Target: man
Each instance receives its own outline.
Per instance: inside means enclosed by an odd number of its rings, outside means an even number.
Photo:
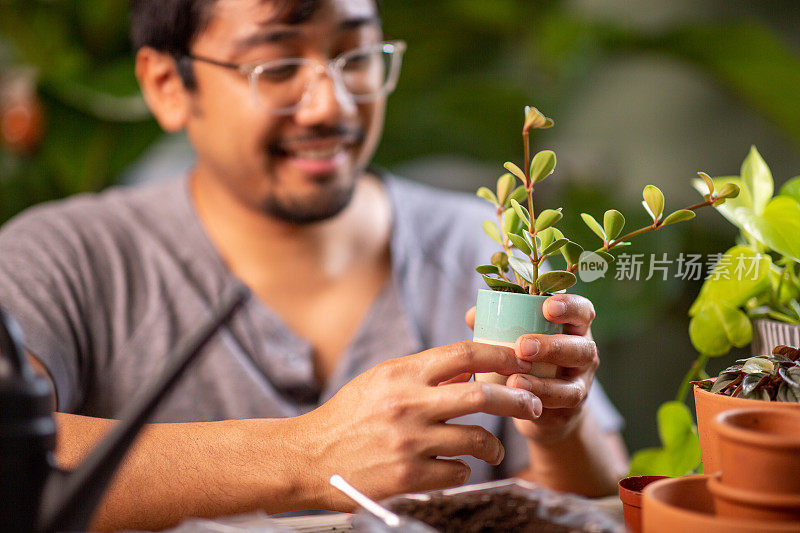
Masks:
[[[461,313],[472,304],[478,277],[471,270],[489,251],[475,240],[482,214],[460,195],[437,192],[365,169],[380,136],[386,100],[398,69],[402,43],[384,43],[374,0],[135,0],[131,6],[137,75],[146,101],[165,131],[186,130],[198,157],[189,178],[72,199],[54,206],[36,207],[6,226],[0,236],[0,303],[18,317],[27,335],[31,360],[53,379],[59,414],[58,460],[74,465],[112,425],[112,416],[156,375],[178,340],[212,310],[227,286],[245,283],[254,295],[174,391],[128,457],[97,516],[96,527],[159,528],[190,516],[212,516],[262,509],[271,512],[310,509],[352,510],[353,504],[326,482],[336,472],[372,497],[451,486],[501,475],[519,475],[555,488],[593,495],[609,494],[627,465],[615,414],[596,387],[586,402],[599,359],[588,330],[595,313],[589,301],[569,294],[550,298],[544,311],[549,319],[565,324],[564,336],[522,336],[515,350],[460,341],[468,335]],[[554,362],[564,368],[558,379],[539,379],[524,375],[533,360]],[[471,373],[489,371],[510,375],[507,387],[468,382]]]

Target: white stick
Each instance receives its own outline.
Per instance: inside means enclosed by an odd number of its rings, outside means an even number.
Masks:
[[[382,506],[356,489],[339,475],[335,474],[329,480],[330,484],[340,490],[368,511],[382,520],[390,527],[398,527],[400,524],[400,517]]]

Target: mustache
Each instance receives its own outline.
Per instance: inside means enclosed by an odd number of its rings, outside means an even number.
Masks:
[[[274,144],[275,148],[288,147],[296,144],[324,140],[337,139],[343,142],[355,144],[364,140],[364,132],[362,128],[346,126],[347,125],[337,125],[335,126],[319,126],[307,132],[297,135],[281,139]]]

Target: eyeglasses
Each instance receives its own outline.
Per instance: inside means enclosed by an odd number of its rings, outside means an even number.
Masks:
[[[255,103],[267,108],[274,114],[287,115],[296,111],[313,97],[320,77],[325,73],[330,77],[338,94],[341,90],[356,103],[372,102],[392,92],[396,86],[403,54],[407,45],[402,41],[388,41],[351,50],[332,59],[326,64],[307,58],[287,58],[264,63],[239,65],[192,54],[185,56],[190,59],[234,70],[248,78]]]

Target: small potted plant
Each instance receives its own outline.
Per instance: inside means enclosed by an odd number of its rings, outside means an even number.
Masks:
[[[705,281],[697,298],[690,309],[690,338],[701,357],[690,380],[700,376],[707,358],[727,354],[733,346],[741,347],[751,342],[753,355],[767,354],[777,344],[800,346],[800,176],[790,179],[774,198],[772,172],[753,146],[742,165],[741,175],[713,179],[702,173],[705,184],[698,181],[695,185],[700,190],[723,182],[738,184],[742,193],[721,206],[718,211],[740,229],[739,244],[722,254],[713,274]]]
[[[771,355],[760,355],[740,360],[720,373],[718,377],[695,381],[695,399],[699,438],[702,455],[703,466],[705,473],[714,473],[721,469],[719,446],[719,435],[714,429],[713,420],[720,413],[726,410],[759,406],[772,409],[800,411],[800,350],[785,346],[777,346]]]
[[[512,162],[504,163],[505,172],[497,181],[495,192],[482,186],[476,194],[492,204],[497,219],[484,221],[483,229],[500,247],[488,264],[476,267],[490,289],[479,290],[474,333],[475,342],[513,346],[519,336],[528,333],[556,334],[562,332],[561,325],[546,321],[541,306],[550,295],[566,290],[577,282],[576,274],[593,279],[598,275],[587,271],[605,270],[614,257],[610,252],[631,244],[629,240],[638,235],[694,218],[694,211],[702,207],[719,205],[738,195],[738,187],[732,184],[709,189],[704,201],[664,216],[665,199],[659,188],[649,184],[643,191],[643,204],[653,223],[624,234],[625,218],[620,211],[613,209],[604,212],[602,225],[590,214],[582,212],[581,217],[586,224],[602,241],[592,252],[564,236],[556,226],[563,216],[562,208],[535,211],[534,187],[553,173],[556,166],[556,154],[550,150],[540,151],[531,157],[529,137],[531,130],[550,128],[555,123],[535,108],[527,106],[524,111],[522,134],[524,154],[521,167]],[[553,364],[539,363],[531,372],[541,377],[554,377],[558,368]],[[476,379],[506,384],[506,377],[496,374],[477,374]],[[546,269],[545,263],[557,256],[565,261],[562,269]]]
[[[700,457],[693,452],[702,448],[703,469],[708,473],[718,469],[711,420],[719,411],[748,405],[743,398],[713,394],[703,386],[693,388],[698,428],[691,423],[691,415],[685,402],[694,381],[708,378],[705,368],[710,358],[727,355],[734,346],[741,347],[751,344],[751,354],[767,356],[776,345],[800,346],[800,176],[790,179],[773,198],[774,184],[771,171],[755,147],[751,148],[741,167],[740,175],[714,178],[702,172],[694,184],[700,193],[731,183],[739,187],[740,194],[719,207],[719,211],[740,230],[739,243],[720,255],[717,265],[705,281],[697,298],[690,308],[690,338],[699,355],[683,379],[671,409],[673,415],[681,410],[680,419],[659,416],[658,423],[661,434],[668,425],[674,435],[678,424],[683,437],[678,445],[644,450],[634,455],[631,474],[665,474],[667,463],[675,466],[668,475],[680,475],[692,472],[700,466]],[[686,457],[697,457],[697,464],[689,465]],[[684,459],[679,465],[674,461],[679,457]],[[786,407],[800,407],[793,403]]]

